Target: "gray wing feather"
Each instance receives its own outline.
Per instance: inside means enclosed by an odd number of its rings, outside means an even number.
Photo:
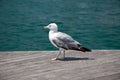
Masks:
[[[69,49],[72,50],[79,50],[81,45],[80,44],[80,43],[74,40],[70,37],[69,36],[67,37],[55,37],[57,38],[52,41],[60,48],[63,48],[67,50]]]

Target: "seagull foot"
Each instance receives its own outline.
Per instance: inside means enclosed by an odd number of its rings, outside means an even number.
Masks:
[[[54,58],[50,60],[56,61],[54,60],[64,60],[66,58]]]
[[[58,60],[58,58],[52,58],[54,59],[50,59],[53,60]]]

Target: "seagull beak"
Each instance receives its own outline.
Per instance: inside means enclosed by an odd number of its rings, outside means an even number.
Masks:
[[[44,26],[44,29],[48,29],[48,26]]]

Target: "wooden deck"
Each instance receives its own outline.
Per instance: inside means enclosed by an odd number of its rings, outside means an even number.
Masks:
[[[94,50],[90,53],[85,53],[73,51],[67,51],[66,54],[66,58],[67,59],[63,60],[52,61],[51,58],[53,58],[57,55],[57,51],[22,51],[4,52],[0,52],[0,80],[120,80],[120,50]]]

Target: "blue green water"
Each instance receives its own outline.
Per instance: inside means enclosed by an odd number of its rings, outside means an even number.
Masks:
[[[53,22],[57,23],[59,27],[59,31],[65,32],[66,33],[70,35],[75,39],[85,46],[92,49],[120,49],[120,0],[0,0],[0,51],[18,51],[25,50],[23,51],[30,50],[57,50],[51,44],[48,39],[48,31],[50,30],[45,30],[44,31],[43,26],[47,25],[52,22]]]

